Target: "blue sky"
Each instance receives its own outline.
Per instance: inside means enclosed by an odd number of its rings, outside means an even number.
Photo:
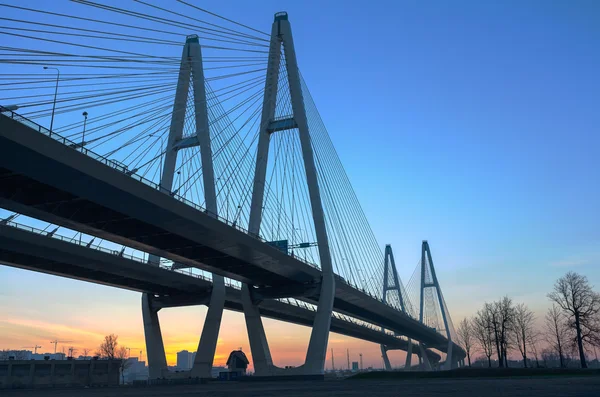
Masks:
[[[307,2],[287,7],[293,25],[300,65],[364,208],[381,243],[391,243],[401,265],[400,273],[406,282],[419,258],[420,241],[428,238],[449,305],[456,310],[471,310],[483,300],[496,299],[506,293],[540,308],[546,305],[545,295],[555,279],[570,269],[587,274],[595,285],[600,285],[600,185],[598,175],[600,164],[600,74],[600,25],[600,4],[592,1],[414,2],[399,1],[362,3]]]
[[[274,11],[288,10],[293,29],[299,65],[380,244],[392,243],[401,278],[407,282],[419,259],[421,239],[429,240],[446,301],[457,320],[477,309],[482,303],[507,294],[541,312],[549,305],[545,296],[556,279],[571,269],[586,275],[600,288],[600,110],[600,23],[600,3],[593,1],[437,1],[313,1],[203,2],[203,7],[268,32]],[[19,308],[19,289],[8,284],[18,283],[36,291],[57,279],[0,267],[0,290]],[[139,297],[122,292],[122,303],[134,313],[139,304]],[[91,288],[86,284],[61,280],[75,293]],[[69,10],[67,2],[56,2],[55,10]],[[107,288],[95,287],[90,290],[100,298]],[[47,3],[29,0],[21,3],[31,5]],[[65,296],[64,307],[75,305]],[[32,311],[23,302],[23,313]]]

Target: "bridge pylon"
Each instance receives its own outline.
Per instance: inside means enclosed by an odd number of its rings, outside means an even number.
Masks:
[[[407,311],[402,293],[394,257],[391,245],[387,244],[385,248],[384,257],[384,266],[383,289],[382,299],[384,304],[388,302],[388,293],[393,292],[397,293],[401,308],[401,309],[405,314]],[[385,368],[386,371],[391,371],[392,367],[387,352],[388,348],[384,345],[380,345]],[[405,369],[411,369],[412,349],[412,341],[409,337],[408,342],[408,348],[405,363]],[[384,329],[382,326],[382,332]]]
[[[425,290],[429,288],[433,289],[438,302],[442,317],[448,344],[446,360],[443,369],[448,370],[453,367],[452,356],[453,342],[450,327],[450,316],[447,312],[441,288],[438,281],[435,270],[430,249],[428,242],[425,239],[422,243],[421,260],[421,276],[420,299],[419,322],[424,323],[424,300]],[[427,359],[427,355],[421,354],[425,361],[424,363],[427,369],[432,368]],[[422,352],[426,349],[421,345],[421,350]]]
[[[319,375],[324,373],[327,348],[335,291],[334,275],[316,167],[302,90],[291,27],[287,13],[282,12],[275,14],[272,27],[269,54],[259,135],[249,221],[249,232],[257,237],[260,233],[271,134],[283,132],[294,133],[296,129],[299,136],[319,255],[322,273],[321,280],[316,280],[320,285],[319,300],[304,365],[291,370],[285,370],[286,374],[293,373],[301,375]],[[256,375],[278,375],[284,370],[273,365],[257,302],[252,301],[252,286],[243,284],[242,293],[244,311]],[[285,58],[285,66],[293,116],[286,119],[275,119],[275,114],[282,52]]]
[[[198,146],[200,150],[204,191],[207,213],[215,217],[218,213],[207,103],[201,46],[197,35],[189,35],[183,48],[164,163],[159,187],[166,193],[172,193],[174,176],[176,170],[177,156],[180,150],[191,147]],[[210,378],[225,301],[226,290],[223,276],[212,274],[212,287],[208,304],[208,309],[194,362],[190,373],[192,377]],[[157,309],[151,308],[152,297],[144,294],[142,301],[145,334],[147,347],[150,378],[163,377],[167,371],[163,342],[158,322]],[[190,84],[192,89],[196,134],[190,137],[182,138],[190,89]],[[151,254],[148,261],[158,267],[159,258]],[[173,267],[182,267],[174,263]]]

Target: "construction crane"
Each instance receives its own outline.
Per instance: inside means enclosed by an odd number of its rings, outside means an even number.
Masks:
[[[335,372],[334,356],[333,347],[331,350],[331,357],[332,367],[332,371]]]
[[[54,344],[54,354],[56,354],[57,348],[58,343],[68,343],[73,342],[69,340],[65,341],[54,340],[49,342],[52,344]]]
[[[350,370],[351,369],[350,365],[349,350],[348,348],[347,350],[347,360],[348,370]]]
[[[360,369],[362,372],[363,368],[363,354],[361,353],[359,354],[360,360]]]
[[[126,347],[126,348],[128,351],[128,358],[132,357],[131,356],[131,349],[141,349],[138,347]],[[139,359],[141,362],[141,356],[142,350],[140,350],[140,354]]]
[[[42,347],[43,346],[36,345],[32,347],[22,347],[25,348],[33,348],[34,350],[34,354],[37,354],[37,349]]]

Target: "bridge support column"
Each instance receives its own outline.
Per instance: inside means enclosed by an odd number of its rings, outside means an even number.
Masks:
[[[448,342],[447,351],[447,357],[442,369],[447,370],[452,369],[452,353],[454,345],[452,338],[451,325],[439,283],[436,274],[428,242],[425,239],[422,243],[421,266],[421,277],[420,300],[420,322],[423,323],[424,297],[424,292],[425,288],[435,288],[437,298],[441,313]],[[429,274],[430,280],[426,280],[426,275]]]
[[[201,48],[197,37],[188,40],[188,59],[193,85],[195,118],[196,124],[196,136],[200,150],[205,200],[207,213],[216,218],[218,214],[210,133]],[[212,278],[213,285],[207,313],[193,366],[191,370],[191,375],[203,378],[211,378],[211,371],[216,350],[224,306],[226,293],[224,277],[213,273]]]
[[[405,362],[405,367],[404,365],[405,370],[411,370],[412,364],[412,360],[413,348],[412,341],[409,337],[408,341],[409,345],[408,344],[407,354]]]
[[[387,347],[386,349],[385,345],[380,345],[381,349],[384,366],[384,370],[387,371],[391,371],[392,369],[390,361],[387,352]]]
[[[173,190],[173,182],[178,152],[184,147],[199,146],[200,150],[202,167],[203,185],[207,213],[215,218],[218,214],[208,114],[201,47],[197,35],[189,35],[183,48],[177,85],[164,164],[162,171],[160,187],[163,191],[170,194]],[[193,377],[210,378],[216,349],[226,294],[224,278],[218,275],[213,275],[213,283],[208,310],[199,343],[197,352],[193,366],[190,372]],[[194,111],[196,130],[195,140],[187,141],[185,146],[180,146],[183,133],[190,85],[192,81]],[[151,254],[148,261],[155,265],[159,265],[159,258]],[[156,338],[147,339],[147,344]],[[164,358],[164,345],[161,353]],[[159,343],[162,347],[162,336]]]
[[[209,305],[197,351],[191,371],[191,377],[212,378],[211,372],[215,355],[226,295],[226,291],[223,276],[213,275],[213,285]]]
[[[422,363],[426,371],[431,371],[432,367],[429,359],[427,355],[427,351],[425,347],[421,344],[419,344],[420,352],[420,360]]]
[[[257,153],[249,220],[249,233],[259,237],[262,214],[270,141],[269,124],[274,117],[275,112],[281,54],[281,41],[278,37],[278,29],[274,22],[272,29],[265,86],[261,119],[257,149]],[[258,307],[252,300],[250,292],[251,285],[242,284],[242,300],[243,308],[252,356],[255,374],[259,376],[271,375],[274,368],[266,335]]]
[[[432,287],[436,289],[438,301],[441,312],[448,341],[447,356],[443,369],[448,370],[452,369],[452,352],[454,344],[452,338],[452,334],[450,330],[449,314],[447,313],[445,304],[437,276],[435,270],[429,245],[427,241],[423,241],[422,246],[422,286],[421,293],[423,293],[423,289],[427,287]],[[424,270],[426,265],[424,261],[426,254],[427,256],[432,283],[428,284],[425,283],[425,274]]]
[[[251,287],[246,284],[242,284],[242,289],[241,291],[243,308],[252,356],[255,375],[260,376],[264,376],[273,375],[274,367],[266,335],[258,307],[252,300],[250,292]]]
[[[270,47],[262,115],[257,153],[257,158],[249,222],[249,233],[259,236],[261,223],[270,135],[269,126],[274,119],[279,68],[282,46],[284,52],[294,123],[289,128],[298,130],[318,248],[322,274],[320,296],[304,365],[298,370],[305,374],[323,374],[324,370],[335,291],[335,282],[316,168],[306,113],[291,29],[287,13],[276,13],[272,27]],[[259,351],[266,351],[266,338],[256,318],[260,312],[248,309],[246,318],[248,330],[257,333],[256,337],[249,337],[257,344],[261,344]],[[261,356],[268,362],[269,355],[262,352]]]
[[[452,356],[453,350],[453,343],[451,338],[448,338],[448,345],[446,359],[444,367],[445,370],[449,370],[455,367],[455,362],[453,366],[453,354]]]
[[[142,313],[149,371],[149,379],[155,379],[162,378],[168,369],[162,335],[158,315],[158,311],[152,307],[152,296],[146,293],[142,293]]]
[[[335,292],[335,281],[321,197],[309,128],[303,96],[291,27],[286,13],[280,13],[275,16],[274,25],[277,25],[285,53],[285,58],[294,120],[297,124],[310,200],[315,232],[317,240],[322,275],[320,295],[315,318],[304,365],[305,374],[324,374],[327,349]]]
[[[335,286],[333,276],[333,272],[328,275],[324,274],[323,277],[320,296],[317,308],[317,312],[314,321],[303,371],[307,374],[323,374],[324,372],[329,333],[330,331],[331,319],[335,293]]]
[[[396,267],[391,245],[387,244],[385,248],[384,259],[383,297],[383,303],[387,303],[387,295],[391,292],[397,292],[398,297],[401,307],[402,312],[406,313],[406,309],[403,296],[401,290],[400,283]],[[387,371],[391,371],[391,367],[385,346],[381,344],[381,349],[384,363]],[[407,355],[407,359],[404,366],[408,365],[410,367],[412,351],[412,341],[408,340],[410,353]],[[382,332],[385,330],[382,326]],[[391,281],[390,278],[390,272],[391,274]]]

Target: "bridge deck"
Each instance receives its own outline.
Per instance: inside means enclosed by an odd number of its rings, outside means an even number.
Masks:
[[[28,231],[9,224],[0,226],[0,262],[9,266],[135,291],[159,295],[157,302],[161,307],[188,305],[203,305],[207,304],[212,286],[211,280],[184,274],[168,269],[150,265],[134,257],[120,256],[118,252],[111,252],[100,247],[89,248],[74,241],[69,241],[59,236],[49,237],[41,234],[37,231]],[[408,349],[408,342],[367,326],[333,317],[330,331],[376,343],[385,344],[391,348],[404,350]],[[311,327],[315,312],[309,308],[291,304],[276,300],[264,300],[259,305],[262,314],[270,318]],[[226,309],[242,312],[240,291],[232,285],[226,285]],[[440,356],[433,352],[429,352],[430,358],[439,362]],[[418,350],[415,345],[413,349],[417,354]]]
[[[320,279],[320,270],[284,253],[239,229],[216,218],[198,208],[175,199],[167,192],[161,192],[152,183],[136,180],[123,169],[102,158],[92,158],[93,153],[82,153],[54,134],[50,139],[48,131],[28,121],[13,119],[19,115],[0,114],[0,206],[40,219],[77,230],[195,267],[259,286],[311,286]],[[420,341],[431,347],[444,351],[448,348],[446,338],[428,327],[361,291],[339,280],[336,284],[335,310],[381,326]],[[318,296],[301,298],[315,303]]]

